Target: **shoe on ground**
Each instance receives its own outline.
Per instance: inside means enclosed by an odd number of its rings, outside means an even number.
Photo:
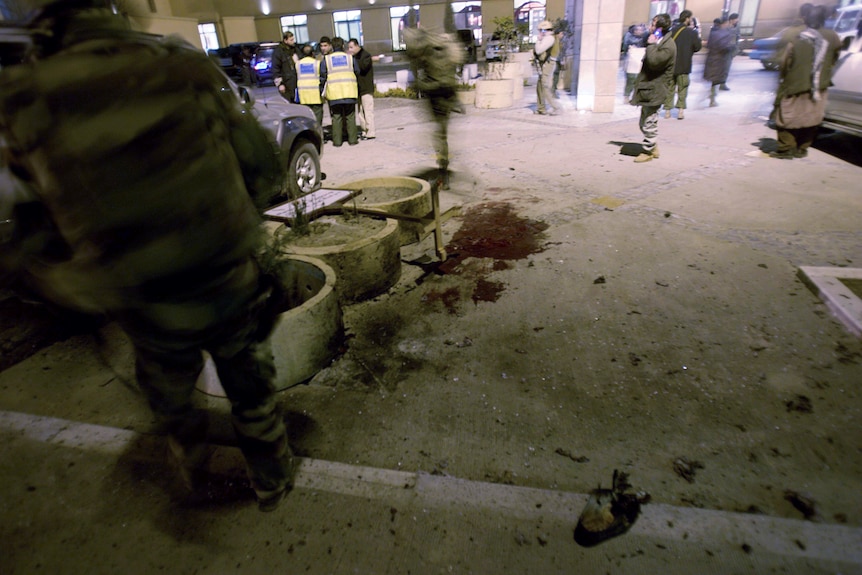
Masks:
[[[710,107],[717,107],[718,105],[719,104],[715,101],[710,101],[709,106]]]
[[[650,161],[654,159],[654,155],[647,153],[642,153],[635,157],[634,162],[637,163],[644,163]]]
[[[354,146],[358,144],[358,140],[357,142],[349,142],[347,143],[351,146]]]
[[[774,151],[769,153],[769,158],[792,160],[796,157],[794,151]]]
[[[287,485],[286,487],[270,492],[256,492],[259,512],[271,512],[276,510],[290,489]]]
[[[683,120],[684,118],[684,110],[682,109],[680,109],[678,113],[678,120]]]
[[[794,153],[794,157],[797,158],[806,158],[808,155],[808,150],[806,149],[797,149]]]
[[[721,86],[720,84],[719,90],[724,91],[730,91],[730,89],[727,85],[723,84]]]
[[[367,136],[362,139],[369,140],[373,140],[377,138],[374,136]]]
[[[666,109],[665,112],[664,117],[667,119],[671,118],[671,111],[670,109]]]

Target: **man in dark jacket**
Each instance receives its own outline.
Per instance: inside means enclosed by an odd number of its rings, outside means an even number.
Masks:
[[[665,118],[670,118],[672,108],[678,108],[678,119],[683,121],[687,95],[689,89],[693,54],[701,50],[702,42],[698,31],[692,27],[693,15],[690,10],[684,10],[680,15],[679,19],[671,32],[677,51],[672,82],[669,87],[668,95],[664,105],[665,109]],[[677,94],[676,106],[674,106],[674,94]]]
[[[631,104],[641,106],[641,111],[639,125],[643,135],[643,152],[636,157],[634,161],[640,163],[659,158],[659,151],[657,146],[658,126],[658,112],[667,97],[668,87],[673,80],[673,74],[676,56],[676,46],[670,34],[671,21],[669,14],[659,14],[653,18],[642,67],[637,79]]]
[[[357,79],[359,96],[357,117],[360,131],[360,139],[367,140],[373,140],[376,136],[374,118],[374,94],[375,88],[373,66],[373,59],[370,53],[362,47],[357,39],[353,38],[348,41],[348,51],[353,57],[358,69]]]
[[[227,79],[203,52],[177,39],[165,39],[132,32],[126,19],[114,13],[104,0],[58,0],[46,6],[30,24],[35,46],[32,62],[4,68],[0,74],[0,140],[12,187],[26,188],[29,194],[18,194],[12,214],[25,216],[16,227],[16,274],[44,298],[63,307],[111,318],[128,334],[134,349],[137,381],[164,433],[186,487],[193,487],[193,471],[207,452],[206,414],[193,408],[194,385],[203,365],[202,349],[209,351],[232,407],[233,423],[251,483],[263,510],[273,510],[290,486],[290,452],[273,385],[275,368],[267,337],[274,323],[273,283],[260,267],[262,232],[260,218],[250,196],[259,191],[265,198],[284,181],[274,142],[228,90]]]
[[[277,87],[280,95],[292,103],[297,103],[296,93],[297,87],[297,78],[295,65],[298,60],[294,34],[288,31],[284,33],[282,42],[277,46],[273,52],[272,61],[272,69],[274,82]]]

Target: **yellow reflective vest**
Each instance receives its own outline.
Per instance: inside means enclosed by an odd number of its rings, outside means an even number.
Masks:
[[[342,52],[334,52],[325,56],[326,69],[327,75],[325,95],[327,100],[332,101],[347,99],[358,99],[358,87],[353,65],[353,60],[352,55]]]
[[[320,65],[319,61],[309,55],[299,60],[296,64],[297,76],[298,79],[297,84],[300,104],[322,104],[322,100],[320,92]]]

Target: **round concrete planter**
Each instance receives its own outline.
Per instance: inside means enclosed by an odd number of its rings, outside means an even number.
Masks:
[[[466,107],[467,106],[474,106],[475,102],[476,94],[475,89],[471,90],[459,90],[456,92],[459,102]]]
[[[476,82],[476,90],[475,104],[476,108],[487,109],[494,109],[511,107],[513,103],[513,79],[504,79],[494,80],[484,79]]]
[[[372,209],[393,214],[421,217],[426,216],[432,209],[431,201],[430,186],[428,182],[418,178],[397,176],[366,179],[348,183],[341,188],[363,191],[347,204],[350,205],[355,201],[357,207]],[[407,245],[419,241],[424,230],[423,224],[399,220],[400,240],[400,245]]]
[[[513,102],[516,102],[522,99],[524,95],[524,82],[523,78],[519,77],[513,79]]]
[[[290,255],[284,258],[282,270],[283,280],[292,307],[281,314],[279,321],[270,337],[277,372],[275,382],[276,390],[282,390],[304,382],[329,365],[336,356],[343,339],[342,313],[335,290],[336,277],[333,269],[322,261],[307,257]],[[213,360],[207,355],[204,367],[195,387],[209,396],[226,397],[217,375]]]
[[[378,230],[369,235],[346,240],[341,236],[334,238],[332,243],[327,244],[327,231],[319,233],[314,246],[305,246],[288,243],[280,247],[283,253],[320,259],[334,269],[336,277],[336,290],[339,300],[343,304],[355,303],[383,293],[398,281],[401,272],[400,251],[400,237],[398,221],[392,219],[386,219]],[[313,221],[312,225],[325,226],[346,218],[341,215],[323,217]],[[368,220],[374,219],[359,215],[350,217]]]
[[[510,61],[517,62],[521,67],[520,74],[522,78],[530,78],[534,71],[532,60],[532,50],[525,52],[517,52],[509,55]]]

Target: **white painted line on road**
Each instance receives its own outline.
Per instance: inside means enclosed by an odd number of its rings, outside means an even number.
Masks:
[[[444,476],[374,468],[321,460],[302,458],[295,479],[296,488],[321,491],[385,501],[408,498],[430,507],[454,507],[520,519],[551,517],[574,525],[589,495],[583,494],[474,481]],[[744,544],[762,552],[793,558],[839,562],[862,568],[862,528],[758,515],[655,504],[648,504],[626,537],[642,537],[654,541],[670,541],[739,548]],[[32,440],[65,447],[118,455],[139,440],[142,434],[131,431],[15,412],[0,411],[0,433],[17,434]],[[220,446],[218,450],[236,452],[236,448]]]

